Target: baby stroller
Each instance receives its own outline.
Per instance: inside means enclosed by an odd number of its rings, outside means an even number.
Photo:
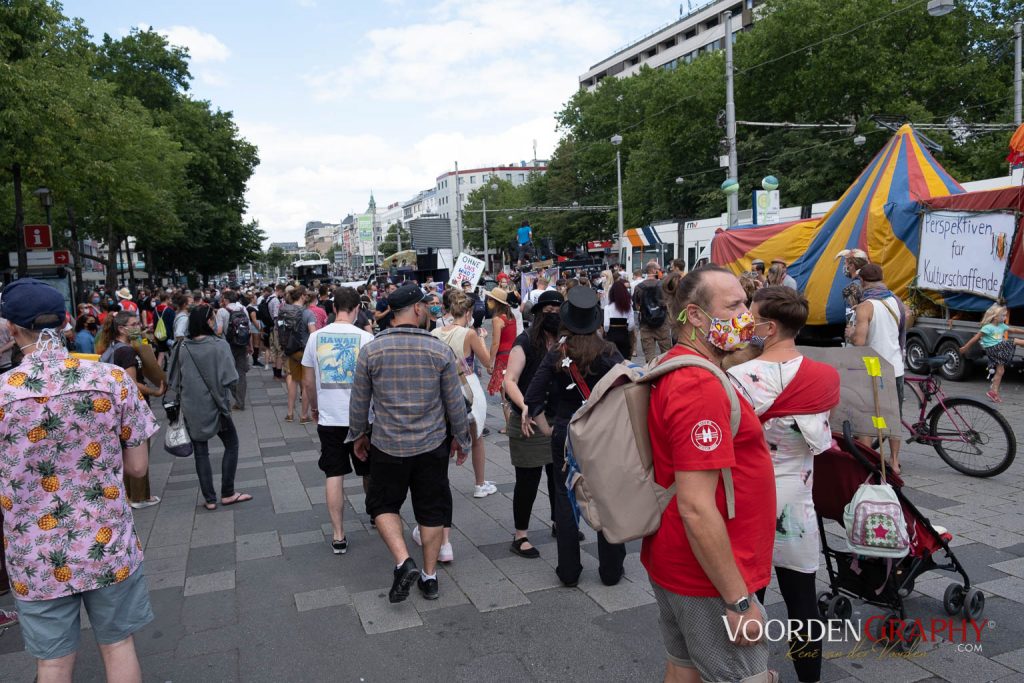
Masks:
[[[875,484],[881,481],[881,454],[854,440],[850,424],[845,422],[843,434],[834,434],[837,446],[816,456],[813,495],[829,580],[829,590],[818,595],[818,609],[824,618],[850,619],[853,607],[847,596],[887,609],[887,618],[878,620],[880,628],[887,628],[892,621],[906,619],[904,600],[912,593],[916,578],[928,571],[939,570],[959,573],[964,584],[951,584],[946,589],[942,606],[950,617],[961,613],[964,619],[979,620],[984,610],[985,598],[982,590],[971,586],[969,577],[949,545],[952,535],[941,527],[934,527],[902,493],[903,480],[897,475],[886,470],[886,480],[893,487],[902,506],[911,542],[909,555],[898,560],[856,556],[849,551],[830,548],[824,526],[825,518],[843,524],[844,507],[853,497],[858,487],[869,479]]]

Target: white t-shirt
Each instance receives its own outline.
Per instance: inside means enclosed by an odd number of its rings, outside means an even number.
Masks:
[[[325,426],[348,426],[351,389],[354,382],[357,358],[362,347],[374,339],[373,335],[348,323],[332,323],[310,334],[301,362],[304,367],[311,368],[315,377],[319,413],[318,424]]]

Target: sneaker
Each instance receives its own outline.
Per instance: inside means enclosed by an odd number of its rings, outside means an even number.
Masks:
[[[419,526],[418,525],[413,528],[412,533],[412,538],[418,546],[422,547],[422,540]]]
[[[475,485],[473,497],[476,498],[483,498],[489,495],[497,493],[497,488],[493,483],[485,481],[482,485]]]
[[[439,552],[438,561],[442,563],[450,563],[454,559],[452,543],[443,543],[440,548]]]
[[[348,547],[347,537],[340,540],[332,540],[332,548],[334,554],[346,554]]]
[[[436,578],[430,579],[423,579],[422,576],[417,580],[417,585],[424,599],[429,600],[437,600],[439,596],[438,582]]]
[[[18,623],[19,619],[17,611],[0,609],[0,628],[4,628]],[[436,597],[436,582],[435,580],[435,599]]]
[[[407,558],[401,566],[393,570],[394,575],[393,584],[389,592],[389,602],[394,603],[402,602],[409,596],[410,588],[417,578],[421,576],[419,571],[415,563],[411,558]]]
[[[160,503],[161,501],[160,497],[152,496],[151,498],[145,501],[137,502],[131,502],[130,504],[131,508],[136,509],[143,509],[154,506]]]

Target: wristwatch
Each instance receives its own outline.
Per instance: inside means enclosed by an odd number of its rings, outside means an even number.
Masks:
[[[730,603],[726,602],[726,608],[730,611],[738,613],[744,613],[750,608],[750,602],[748,596],[744,596],[734,603]]]

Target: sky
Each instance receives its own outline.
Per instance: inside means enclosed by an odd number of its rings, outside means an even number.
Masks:
[[[539,159],[549,158],[558,140],[554,115],[578,88],[578,76],[592,65],[636,39],[678,18],[679,0],[476,0],[472,2],[447,0],[317,0],[195,1],[67,0],[64,14],[82,18],[97,42],[106,33],[119,38],[135,27],[152,27],[191,52],[191,94],[233,114],[243,137],[259,147],[260,163],[247,187],[248,217],[257,219],[270,241],[302,241],[306,221],[339,222],[346,214],[365,212],[371,190],[380,209],[434,186],[437,176],[454,169],[532,160],[535,140]]]

